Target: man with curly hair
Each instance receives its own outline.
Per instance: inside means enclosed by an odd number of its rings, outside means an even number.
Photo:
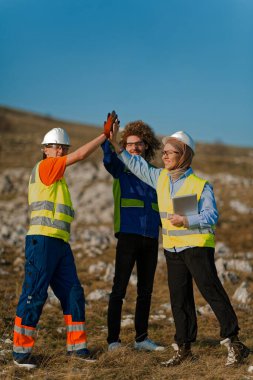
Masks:
[[[160,219],[157,202],[156,191],[132,174],[118,158],[108,140],[101,144],[104,152],[104,165],[106,169],[114,178],[113,186],[114,204],[114,225],[115,235],[118,240],[116,251],[115,273],[112,290],[109,301],[108,312],[108,335],[107,339],[109,351],[115,350],[121,347],[120,330],[122,306],[131,273],[136,262],[137,270],[137,296],[135,316],[135,328],[136,334],[134,348],[138,350],[156,351],[165,349],[148,338],[148,323],[154,278],[157,262]],[[128,123],[121,136],[121,147],[127,150],[130,154],[144,157],[148,162],[154,158],[156,150],[160,148],[160,143],[149,126],[141,120]]]

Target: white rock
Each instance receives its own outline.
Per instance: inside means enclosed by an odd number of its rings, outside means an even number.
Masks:
[[[106,262],[100,261],[96,264],[94,264],[90,265],[88,269],[88,273],[93,274],[99,274],[105,270],[107,266]]]
[[[94,246],[92,247],[93,246],[89,247],[86,249],[86,253],[88,257],[92,257],[93,258],[102,254],[104,252],[99,248]]]
[[[251,298],[250,294],[247,289],[247,284],[244,280],[240,286],[235,292],[232,298],[238,302],[241,303],[245,304],[249,302]]]
[[[55,330],[60,334],[67,332],[66,331],[66,327],[59,327]]]
[[[92,301],[103,300],[107,300],[109,299],[109,295],[108,291],[102,289],[98,289],[90,293],[89,294],[86,298],[88,299],[86,300]]]
[[[219,255],[225,256],[229,256],[231,252],[230,253],[230,249],[226,246],[226,244],[222,242],[217,242],[215,248],[215,253]]]
[[[247,370],[249,373],[253,373],[253,365],[250,365]]]
[[[131,318],[126,318],[122,320],[121,323],[121,327],[125,327],[132,326],[134,324],[134,320]]]
[[[51,287],[49,287],[48,290],[48,297],[47,302],[51,304],[53,306],[58,306],[60,305],[60,301],[59,300],[55,295]]]
[[[0,275],[7,276],[5,275],[9,275],[9,272],[6,271],[1,268],[0,269]]]
[[[215,262],[216,267],[218,276],[222,284],[223,284],[225,280],[228,281],[229,281],[234,284],[238,282],[239,279],[237,275],[235,273],[227,271],[227,261],[226,261],[221,257],[219,257]]]
[[[129,282],[131,285],[136,286],[137,284],[137,280],[138,282],[137,277],[137,275],[133,273],[132,273],[130,277]]]
[[[156,315],[152,315],[150,316],[150,320],[156,321],[165,319],[168,317],[164,314],[160,314]]]
[[[10,339],[8,338],[6,339],[5,339],[4,343],[7,344],[11,344],[14,342]]]
[[[215,264],[218,274],[221,274],[225,272],[227,268],[226,267],[226,261],[221,257],[219,258],[215,261]]]
[[[202,306],[197,308],[197,312],[201,315],[212,315],[214,314],[212,309],[209,304],[204,305],[206,306]]]
[[[168,312],[172,311],[171,310],[171,304],[169,303],[165,303],[160,306],[160,307],[167,311]]]
[[[253,252],[247,252],[245,255],[246,258],[249,259],[253,259]]]
[[[241,214],[247,214],[251,212],[252,212],[253,208],[251,208],[244,204],[238,200],[231,200],[229,203],[230,207],[237,212]]]
[[[107,266],[105,274],[103,277],[103,280],[107,282],[110,282],[110,284],[113,280],[115,272],[115,265],[110,263]]]
[[[231,269],[248,273],[252,273],[252,267],[248,261],[244,260],[232,259],[234,260],[228,260],[226,264],[227,265],[227,269]]]

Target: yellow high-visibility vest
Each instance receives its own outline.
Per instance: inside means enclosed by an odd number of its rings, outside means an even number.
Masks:
[[[51,185],[47,186],[40,181],[39,170],[40,162],[35,165],[30,176],[29,185],[28,200],[31,214],[30,217],[30,225],[27,235],[43,235],[61,239],[68,243],[70,236],[70,227],[71,223],[74,218],[74,212],[68,187],[64,178],[55,182]]]
[[[163,247],[166,249],[170,249],[174,247],[185,247],[189,246],[194,247],[214,247],[215,243],[214,230],[213,226],[209,228],[192,228],[194,229],[173,226],[168,219],[168,215],[173,213],[173,209],[172,200],[170,196],[170,183],[168,175],[168,171],[165,169],[160,172],[157,185],[158,203],[162,225]],[[185,180],[181,187],[175,195],[176,196],[180,196],[193,194],[197,194],[197,200],[199,202],[204,186],[207,181],[198,177],[192,173]]]

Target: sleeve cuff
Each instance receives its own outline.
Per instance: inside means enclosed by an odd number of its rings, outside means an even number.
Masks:
[[[189,228],[193,228],[201,226],[200,225],[200,217],[198,213],[197,215],[193,215],[187,216],[189,227]]]

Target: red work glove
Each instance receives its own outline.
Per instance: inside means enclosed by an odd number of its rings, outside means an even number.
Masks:
[[[117,118],[117,115],[115,111],[112,111],[112,113],[108,113],[107,119],[108,120],[104,122],[104,133],[107,138],[111,137],[110,136],[110,131],[112,131],[113,125],[117,120],[118,124],[119,122]]]

